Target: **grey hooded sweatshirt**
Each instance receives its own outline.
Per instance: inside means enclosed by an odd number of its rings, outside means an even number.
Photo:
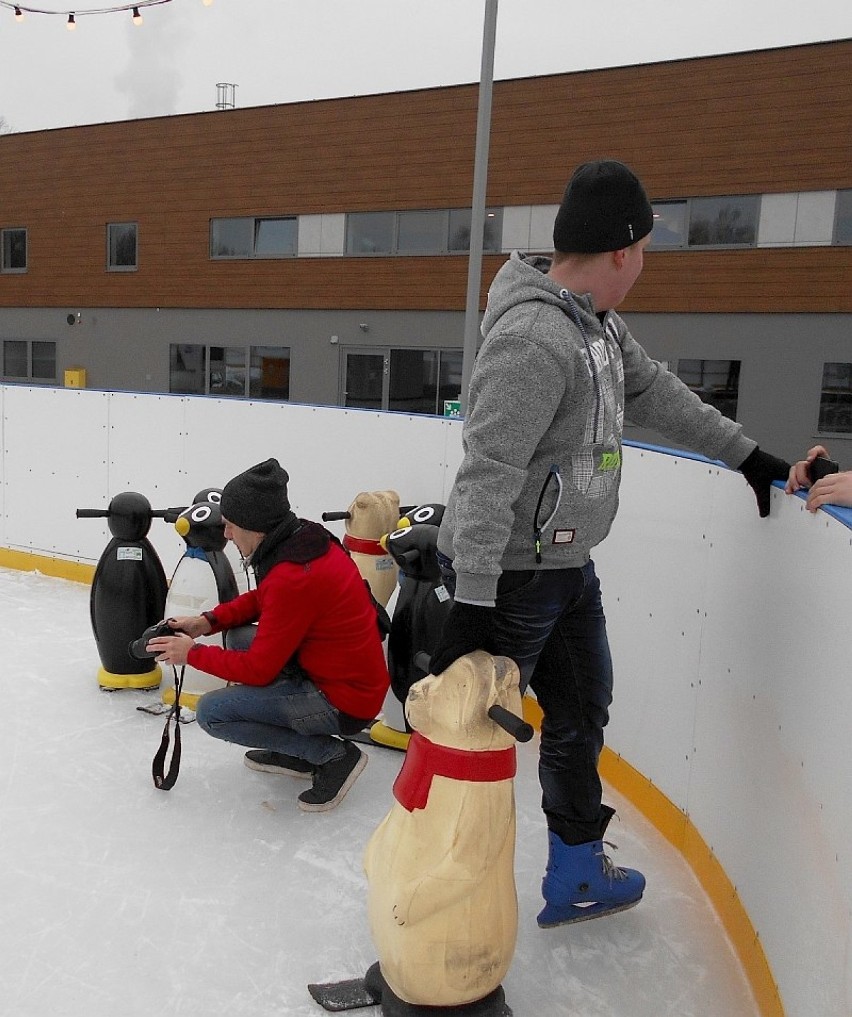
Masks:
[[[547,274],[551,259],[514,253],[492,282],[482,327],[484,341],[474,365],[463,433],[464,457],[447,504],[438,539],[439,550],[453,560],[457,577],[456,600],[493,605],[501,571],[582,567],[589,559],[591,549],[607,536],[618,508],[622,435],[625,410],[633,422],[659,430],[674,443],[737,468],[757,444],[741,434],[741,427],[695,396],[678,378],[648,356],[613,310],[597,315],[590,294],[579,295],[560,288]]]

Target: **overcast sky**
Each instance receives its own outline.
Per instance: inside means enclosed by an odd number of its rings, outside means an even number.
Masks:
[[[238,107],[479,81],[486,0],[211,0],[174,0],[142,10],[144,24],[134,27],[129,12],[85,15],[84,11],[113,5],[107,0],[33,0],[32,7],[76,13],[77,31],[66,31],[66,16],[29,13],[18,23],[10,10],[0,7],[0,115],[8,129],[23,131],[216,109],[218,81],[233,83]],[[852,0],[597,0],[585,4],[571,0],[499,0],[494,77],[509,78],[757,49],[852,37]]]

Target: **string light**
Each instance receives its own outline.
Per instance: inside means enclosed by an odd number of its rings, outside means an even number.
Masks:
[[[87,10],[49,9],[0,0],[0,8],[5,8],[13,12],[17,21],[24,20],[25,13],[47,15],[58,15],[66,18],[66,25],[69,31],[76,29],[76,21],[77,17],[124,12],[131,12],[133,23],[139,26],[143,21],[140,8],[169,4],[173,0],[139,0],[135,2],[91,9]],[[203,6],[211,6],[214,0],[202,0]]]

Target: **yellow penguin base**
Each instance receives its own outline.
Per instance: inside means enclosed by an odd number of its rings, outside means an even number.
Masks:
[[[140,674],[116,674],[106,671],[103,667],[99,669],[97,677],[98,683],[104,690],[137,689],[154,689],[159,687],[162,677],[160,666],[155,666],[153,670]]]
[[[197,705],[203,693],[185,693],[181,692],[181,707],[194,712],[197,710]],[[162,692],[162,702],[168,705],[173,705],[175,700],[175,693],[173,685]]]
[[[410,733],[399,731],[386,725],[382,721],[377,721],[371,727],[369,731],[370,739],[374,742],[383,746],[404,751],[408,748]]]

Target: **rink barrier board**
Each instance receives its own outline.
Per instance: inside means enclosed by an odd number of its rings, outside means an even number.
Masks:
[[[721,864],[687,816],[648,779],[608,747],[604,747],[600,762],[601,777],[634,805],[682,856],[697,878],[723,925],[753,993],[762,1017],[784,1017],[784,1009],[759,937],[732,883]],[[36,571],[47,576],[90,584],[95,572],[94,565],[0,548],[0,566],[21,571]],[[533,697],[526,695],[523,701],[524,719],[539,732],[541,727],[542,711]],[[164,702],[173,702],[174,697],[167,692],[163,697]]]

